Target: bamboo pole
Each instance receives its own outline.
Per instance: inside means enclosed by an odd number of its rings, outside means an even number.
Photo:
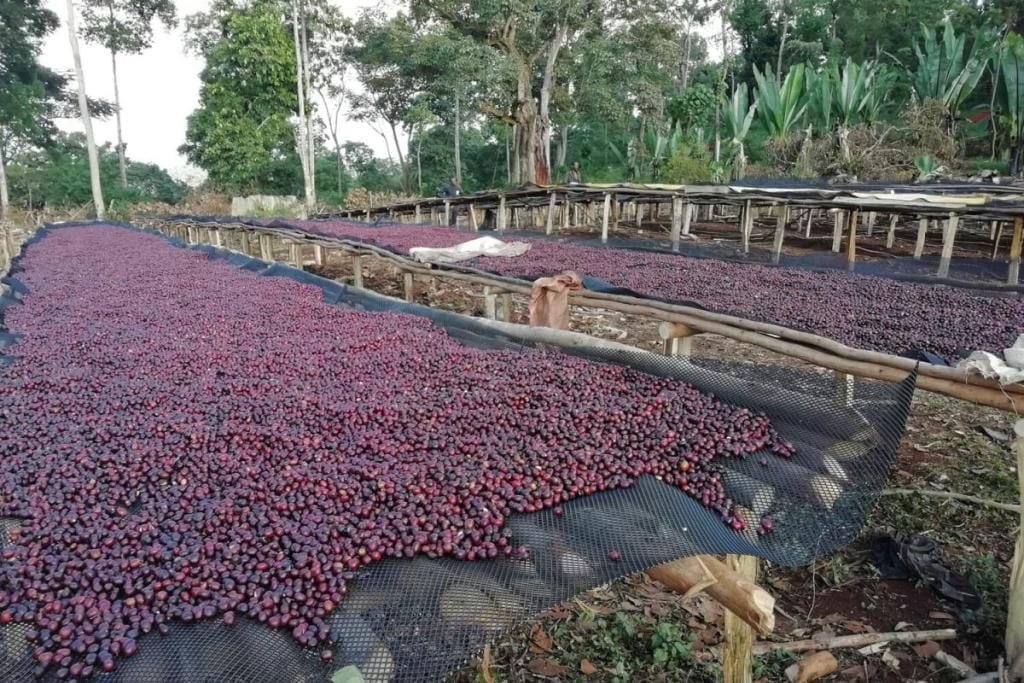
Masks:
[[[611,205],[611,201],[612,197],[611,193],[606,192],[604,195],[602,220],[601,243],[607,243],[609,234],[609,229]]]
[[[748,199],[743,205],[740,216],[741,247],[744,254],[749,254],[749,243],[753,225],[752,204]]]
[[[1019,487],[1021,499],[1021,517],[1018,525],[1014,556],[1010,574],[1007,624],[1005,640],[1005,649],[1011,673],[1018,677],[1024,677],[1024,420],[1018,420],[1014,426],[1015,438],[1013,445],[1013,450],[1016,456]]]

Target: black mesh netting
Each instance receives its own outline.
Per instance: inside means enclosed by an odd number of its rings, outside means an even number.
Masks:
[[[763,467],[758,456],[717,461],[730,496],[756,515],[770,514],[776,524],[773,534],[734,533],[719,517],[676,488],[648,475],[630,487],[565,502],[561,517],[551,511],[514,515],[507,520],[516,541],[530,548],[530,559],[497,559],[471,562],[446,559],[383,560],[359,572],[349,594],[328,618],[335,659],[329,664],[297,645],[288,632],[243,619],[229,629],[219,621],[172,624],[168,635],[143,635],[136,656],[118,661],[117,671],[95,677],[105,681],[273,682],[326,681],[344,667],[355,667],[366,681],[419,681],[440,679],[494,636],[569,597],[611,580],[676,558],[705,553],[753,554],[779,564],[800,565],[836,550],[856,537],[892,468],[914,388],[914,375],[897,385],[841,378],[816,370],[704,358],[670,358],[641,351],[574,349],[572,353],[597,362],[627,364],[648,373],[682,379],[726,401],[765,413],[779,433],[796,447],[794,458]],[[326,302],[367,311],[393,311],[428,317],[461,342],[476,347],[530,350],[531,345],[481,321],[360,291],[304,272],[208,247],[192,247],[263,276],[285,276],[322,287]],[[32,645],[25,640],[26,625],[0,626],[0,682],[33,681]],[[0,518],[0,548],[19,520]],[[18,289],[0,301],[0,312],[25,294]],[[608,559],[609,547],[621,552],[621,561]]]

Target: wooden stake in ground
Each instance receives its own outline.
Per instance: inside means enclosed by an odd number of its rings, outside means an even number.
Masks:
[[[1022,241],[1024,230],[1024,217],[1016,217],[1014,223],[1014,227],[1011,245],[1007,283],[1013,285],[1017,285],[1019,281],[1019,270],[1021,257]]]
[[[1024,678],[1024,420],[1018,420],[1014,426],[1015,437],[1013,448],[1017,461],[1018,479],[1022,498],[1021,517],[1010,576],[1009,599],[1005,648],[1011,674],[1011,680]],[[1019,236],[1022,219],[1017,219],[1014,238],[1019,247]]]
[[[724,633],[725,642],[722,653],[723,679],[724,683],[752,683],[752,660],[753,630],[745,621],[728,609],[725,614]],[[727,555],[726,565],[751,584],[756,583],[758,560],[753,556]]]

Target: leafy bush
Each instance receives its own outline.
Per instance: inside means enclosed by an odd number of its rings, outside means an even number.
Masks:
[[[687,144],[680,144],[673,153],[666,165],[662,176],[665,182],[683,184],[711,183],[713,179],[712,160],[707,150],[701,147]]]

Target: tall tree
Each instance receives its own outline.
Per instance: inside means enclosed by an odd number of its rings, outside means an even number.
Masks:
[[[72,52],[77,83],[79,111],[85,133],[89,164],[91,184],[95,216],[102,221],[105,217],[105,205],[100,176],[98,153],[96,147],[86,90],[84,71],[82,65],[79,44],[76,30],[75,11],[73,0],[66,0],[67,21],[69,40]]]
[[[551,106],[559,57],[569,40],[598,10],[596,4],[582,0],[552,0],[548,2],[529,0],[412,0],[413,10],[420,15],[441,19],[468,37],[498,52],[505,62],[510,84],[506,106],[491,102],[480,103],[485,114],[510,124],[515,132],[512,161],[514,179],[518,182],[548,183],[550,178],[550,156]]]
[[[216,3],[208,14],[189,17],[189,45],[206,59],[206,64],[202,72],[199,108],[189,116],[185,144],[180,149],[191,162],[206,170],[212,183],[230,190],[250,190],[273,184],[281,160],[294,159],[295,139],[291,118],[297,110],[297,98],[295,46],[280,3],[262,0],[241,7],[229,2]]]
[[[102,45],[110,52],[113,81],[117,143],[116,148],[118,156],[121,185],[127,187],[126,147],[122,131],[122,111],[120,99],[117,57],[122,54],[139,54],[151,46],[154,33],[153,23],[157,20],[169,29],[177,24],[174,0],[89,0],[83,5],[82,20],[82,33],[86,40]]]

